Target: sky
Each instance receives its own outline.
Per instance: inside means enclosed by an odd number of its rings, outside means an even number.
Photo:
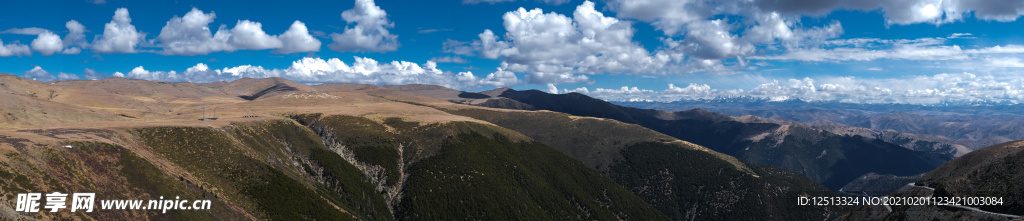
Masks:
[[[540,90],[556,93],[581,93],[611,101],[667,101],[745,96],[782,100],[795,99],[863,103],[1024,102],[1024,20],[1024,1],[912,0],[595,0],[478,0],[422,1],[361,0],[321,1],[298,0],[282,1],[202,1],[43,0],[6,2],[0,14],[0,71],[40,81],[85,80],[119,77],[176,82],[229,81],[240,78],[282,77],[302,83],[435,84],[471,92],[503,87]]]

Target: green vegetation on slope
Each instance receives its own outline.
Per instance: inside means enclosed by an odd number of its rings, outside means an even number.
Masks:
[[[644,142],[630,145],[622,149],[623,160],[612,166],[609,172],[611,177],[657,206],[663,212],[677,220],[793,220],[824,219],[830,214],[840,214],[843,208],[831,207],[810,208],[798,206],[795,201],[800,195],[833,195],[827,189],[800,175],[773,167],[754,165],[749,165],[760,177],[755,177],[736,170],[728,169],[730,165],[724,161],[707,157],[707,154],[694,150],[686,149],[664,143]]]
[[[355,167],[327,148],[316,134],[310,130],[287,120],[277,120],[249,124],[235,125],[233,136],[246,146],[259,152],[259,159],[277,159],[270,162],[283,171],[292,171],[285,168],[293,162],[300,164],[301,170],[305,176],[314,177],[324,188],[318,187],[317,191],[331,191],[338,194],[323,194],[344,209],[362,219],[377,220],[393,220],[392,216],[383,197],[375,190],[373,185],[366,182],[366,177]]]
[[[88,141],[64,141],[60,146],[68,145],[73,148],[53,147],[45,147],[41,149],[42,159],[45,163],[40,169],[17,153],[7,153],[7,162],[1,163],[4,167],[28,169],[34,171],[30,178],[15,172],[11,174],[14,182],[21,183],[22,188],[16,189],[2,187],[4,195],[31,192],[96,193],[94,212],[88,213],[79,211],[71,214],[69,210],[62,210],[57,213],[41,212],[37,214],[30,214],[36,219],[90,219],[107,220],[130,219],[183,220],[244,219],[243,215],[230,209],[224,202],[182,178],[172,177],[132,151],[117,145]],[[100,210],[100,200],[123,200],[127,199],[150,200],[157,200],[161,197],[168,199],[211,200],[210,210],[169,210],[165,213],[159,210]],[[40,179],[46,183],[20,182]],[[4,173],[0,171],[0,177],[4,177]]]
[[[220,132],[209,128],[175,127],[138,128],[137,133],[144,144],[204,181],[214,186],[205,188],[216,188],[229,199],[240,204],[247,210],[263,218],[278,220],[316,219],[321,220],[352,220],[352,216],[332,207],[330,203],[320,196],[323,192],[319,193],[311,190],[298,181],[271,166],[250,157],[242,150],[235,146],[227,136]]]
[[[329,140],[338,140],[341,148],[386,148],[396,150],[401,161],[391,160],[388,152],[354,152],[357,163],[377,157],[388,157],[379,164],[394,164],[400,174],[407,174],[408,180],[399,179],[395,186],[384,186],[384,190],[401,187],[393,206],[398,220],[439,220],[462,219],[497,220],[511,219],[528,220],[607,219],[623,218],[643,220],[666,219],[661,213],[638,197],[599,173],[543,144],[534,141],[520,134],[500,127],[469,122],[453,122],[425,124],[404,121],[398,118],[386,118],[380,121],[351,116],[324,116],[312,114],[290,116],[295,120],[311,128]]]
[[[441,220],[454,218],[473,220],[607,220],[621,219],[642,220],[668,219],[655,209],[611,180],[590,169],[578,162],[542,144],[535,142],[514,142],[497,133],[491,138],[474,132],[452,136],[439,154],[412,165],[410,169],[411,174],[406,189],[406,197],[398,212],[400,218],[411,220]]]
[[[1020,184],[1024,179],[1024,141],[1011,141],[977,150],[955,159],[924,175],[917,183],[936,188],[935,196],[944,197],[952,196],[963,197],[1003,197],[1005,202],[1001,205],[991,205],[979,206],[980,209],[988,211],[1018,215],[1024,215],[1024,187]]]

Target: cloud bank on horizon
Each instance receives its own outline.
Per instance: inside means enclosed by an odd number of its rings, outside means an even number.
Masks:
[[[85,19],[43,23],[4,23],[12,27],[0,27],[0,60],[6,61],[0,70],[42,81],[122,77],[164,81],[213,82],[244,78],[282,77],[304,83],[433,84],[468,90],[496,87],[540,89],[556,93],[579,92],[610,101],[664,101],[739,96],[749,96],[776,99],[832,100],[859,103],[933,103],[949,101],[993,101],[1024,102],[1024,81],[1022,75],[1024,48],[1018,28],[1020,16],[1024,15],[1024,1],[914,0],[902,1],[788,0],[627,0],[583,1],[557,0],[518,1],[512,0],[458,0],[454,7],[431,2],[426,7],[398,4],[380,5],[372,0],[356,0],[325,14],[242,17],[230,8],[206,9],[188,3],[190,10],[159,23],[151,6],[131,13],[114,0],[103,5],[116,8],[112,16],[96,13]],[[474,17],[444,18],[429,9],[455,11],[487,9]],[[14,66],[16,60],[28,60],[31,66]],[[121,58],[122,62],[107,61],[111,57]],[[227,59],[232,64],[216,64]],[[86,24],[101,24],[91,29]]]

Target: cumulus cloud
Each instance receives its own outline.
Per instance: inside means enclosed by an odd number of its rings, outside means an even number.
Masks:
[[[330,49],[342,52],[386,52],[395,51],[400,45],[397,40],[398,36],[390,33],[389,28],[393,28],[394,24],[387,17],[387,13],[375,4],[373,0],[356,0],[354,8],[344,11],[341,15],[343,20],[350,24],[355,24],[350,27],[346,27],[343,33],[332,33],[331,37],[333,41],[329,46]]]
[[[105,25],[103,34],[97,35],[91,46],[92,50],[102,53],[135,53],[139,43],[144,42],[145,34],[137,31],[134,25],[132,25],[128,10],[125,8],[120,8],[115,11],[112,21]]]
[[[664,72],[664,66],[673,59],[667,54],[651,53],[632,40],[635,31],[629,22],[606,16],[596,10],[593,2],[587,1],[578,6],[571,17],[553,12],[546,13],[541,9],[526,10],[524,7],[507,13],[503,16],[506,33],[501,38],[490,30],[485,30],[473,42],[446,41],[445,51],[456,54],[475,56],[491,59],[502,59],[502,70],[516,72],[527,72],[527,83],[544,85],[550,83],[558,84],[583,82],[590,79],[585,74],[628,73],[659,74]]]
[[[175,82],[180,81],[200,82],[229,81],[245,77],[258,78],[279,77],[305,83],[355,83],[385,85],[420,84],[431,84],[460,89],[473,89],[485,86],[504,87],[513,85],[520,82],[514,73],[499,69],[483,78],[478,78],[470,72],[454,73],[438,69],[435,62],[429,61],[421,64],[405,61],[392,61],[384,64],[373,59],[362,57],[354,57],[354,61],[350,63],[344,62],[337,58],[326,59],[307,57],[293,62],[287,69],[268,69],[261,66],[247,65],[214,69],[203,63],[199,63],[183,71],[169,71],[149,70],[142,66],[137,67],[126,73],[116,72],[111,76],[150,80]],[[89,73],[94,71],[86,70],[86,79],[91,78]]]
[[[777,12],[745,8],[744,2],[680,0],[643,0],[629,1],[611,0],[606,7],[616,12],[618,18],[606,16],[595,8],[595,3],[586,1],[579,5],[571,16],[551,12],[547,13],[540,9],[527,10],[523,8],[505,13],[503,17],[506,34],[485,30],[474,40],[466,42],[448,39],[443,46],[445,51],[452,54],[501,60],[503,68],[508,71],[526,73],[525,82],[538,85],[589,82],[591,74],[623,74],[650,75],[681,74],[698,72],[733,73],[735,69],[725,66],[724,59],[733,59],[741,67],[746,66],[746,57],[755,55],[756,49],[763,45],[773,48],[778,44],[788,49],[816,48],[807,46],[824,44],[829,39],[839,37],[843,32],[842,24],[834,21],[820,27],[803,27],[799,22],[800,17],[787,17]],[[619,18],[628,18],[650,23],[668,36],[662,38],[663,45],[652,52],[632,39],[636,31],[630,22]],[[739,23],[718,17],[720,15],[740,15]],[[750,25],[742,29],[736,25]]]
[[[175,16],[168,21],[161,31],[157,38],[161,43],[163,49],[162,54],[190,55],[207,54],[216,51],[227,50],[226,40],[226,36],[222,35],[220,39],[214,39],[209,26],[213,21],[216,16],[212,11],[208,14],[196,8],[192,8],[188,13],[181,17]]]
[[[30,56],[31,52],[30,47],[19,43],[13,43],[5,44],[0,38],[0,57],[21,56],[25,55]]]
[[[275,49],[271,52],[279,53],[314,52],[319,50],[321,42],[309,34],[309,32],[304,23],[297,21],[293,22],[289,29],[279,36],[269,35],[262,29],[262,23],[246,20],[239,20],[233,28],[229,29],[222,25],[214,35],[209,27],[216,17],[214,12],[206,13],[197,8],[193,8],[181,18],[176,16],[170,19],[162,29],[157,39],[164,50],[159,53],[174,55],[200,55],[220,51],[255,50]]]
[[[262,23],[245,20],[239,20],[236,24],[228,33],[223,27],[218,32],[218,34],[226,34],[227,43],[237,49],[243,49],[258,50],[278,48],[283,46],[282,42],[274,36],[269,35],[262,30]]]
[[[807,29],[795,28],[797,22],[796,19],[788,18],[782,16],[776,12],[767,12],[763,13],[758,13],[752,17],[757,24],[750,27],[744,32],[743,38],[754,43],[769,43],[778,41],[787,46],[792,47],[796,47],[809,42],[818,42],[838,37],[843,33],[842,25],[837,21],[833,21],[828,25],[820,27],[814,27]]]
[[[278,37],[282,42],[282,47],[278,49],[274,50],[274,52],[279,53],[314,52],[319,51],[321,46],[321,42],[310,34],[305,24],[299,21],[295,21],[288,30]]]
[[[712,20],[710,21],[689,23],[689,30],[685,39],[681,42],[674,44],[678,50],[682,50],[685,54],[699,58],[710,59],[720,59],[733,57],[750,54],[754,49],[753,45],[746,41],[741,40],[736,36],[730,34],[728,24],[723,20]]]
[[[504,70],[503,68],[498,68],[496,71],[489,74],[483,79],[479,81],[481,85],[490,85],[496,87],[509,87],[521,83],[521,82],[515,74],[514,72]]]
[[[32,69],[24,72],[24,73],[23,77],[29,79],[46,82],[54,80],[55,78],[51,73],[43,69],[39,66],[36,66]]]
[[[76,54],[80,53],[82,48],[88,47],[88,44],[84,34],[85,30],[85,26],[75,20],[69,20],[65,25],[69,32],[62,41],[63,46],[66,47],[61,53],[68,54]]]
[[[51,32],[44,32],[39,34],[37,38],[31,42],[32,49],[37,51],[41,54],[45,56],[49,56],[53,54],[61,51],[64,47],[61,38],[57,35]]]

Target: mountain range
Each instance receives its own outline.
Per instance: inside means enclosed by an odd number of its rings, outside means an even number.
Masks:
[[[882,211],[878,207],[799,206],[794,202],[797,197],[831,197],[869,193],[873,195],[1002,196],[1020,203],[1021,198],[1013,183],[1023,174],[1016,164],[1020,143],[1008,143],[972,151],[965,146],[943,141],[943,136],[864,128],[826,120],[804,121],[777,117],[731,116],[700,109],[669,111],[626,107],[577,94],[550,94],[539,91],[518,91],[505,88],[479,92],[466,92],[433,85],[380,86],[357,84],[306,85],[280,78],[252,79],[206,83],[173,83],[117,78],[89,81],[38,82],[11,75],[0,75],[0,196],[0,219],[237,220],[452,220],[751,220],[920,219],[943,218],[1000,219],[1022,213],[1019,203],[971,209],[930,207],[898,208]],[[16,194],[34,192],[95,192],[98,200],[178,198],[212,201],[210,211],[104,210],[90,213],[66,211],[30,213],[14,212]],[[908,120],[906,129],[925,121]]]
[[[787,220],[826,219],[839,217],[853,208],[835,207],[802,208],[788,202],[798,196],[834,196],[838,194],[804,176],[775,167],[755,164],[636,125],[609,119],[576,116],[563,113],[495,109],[455,103],[429,96],[438,86],[411,85],[398,87],[350,84],[305,85],[279,78],[251,79],[200,84],[159,82],[118,78],[89,81],[38,82],[4,74],[0,78],[0,116],[6,116],[0,124],[0,212],[4,220],[32,219],[229,220],[273,219],[368,220],[448,220],[452,219],[519,220],[611,219],[630,220],[757,220],[764,219]],[[67,211],[30,213],[14,212],[15,195],[33,192],[96,192],[98,200],[167,198],[212,200],[210,211],[104,210],[91,213]],[[476,93],[456,92],[455,97],[482,97]],[[533,122],[537,125],[511,125],[506,122]]]
[[[893,131],[905,134],[912,134],[926,141],[964,146],[972,150],[1013,140],[1024,140],[1024,121],[1022,104],[976,103],[942,103],[930,105],[900,104],[860,104],[822,101],[809,102],[795,99],[782,101],[744,97],[711,99],[685,100],[665,103],[657,102],[615,102],[615,104],[632,107],[668,110],[685,110],[700,108],[732,116],[742,116],[749,115],[767,118],[777,118],[807,123],[818,121],[834,125],[839,124],[852,127],[866,128],[879,133]]]

